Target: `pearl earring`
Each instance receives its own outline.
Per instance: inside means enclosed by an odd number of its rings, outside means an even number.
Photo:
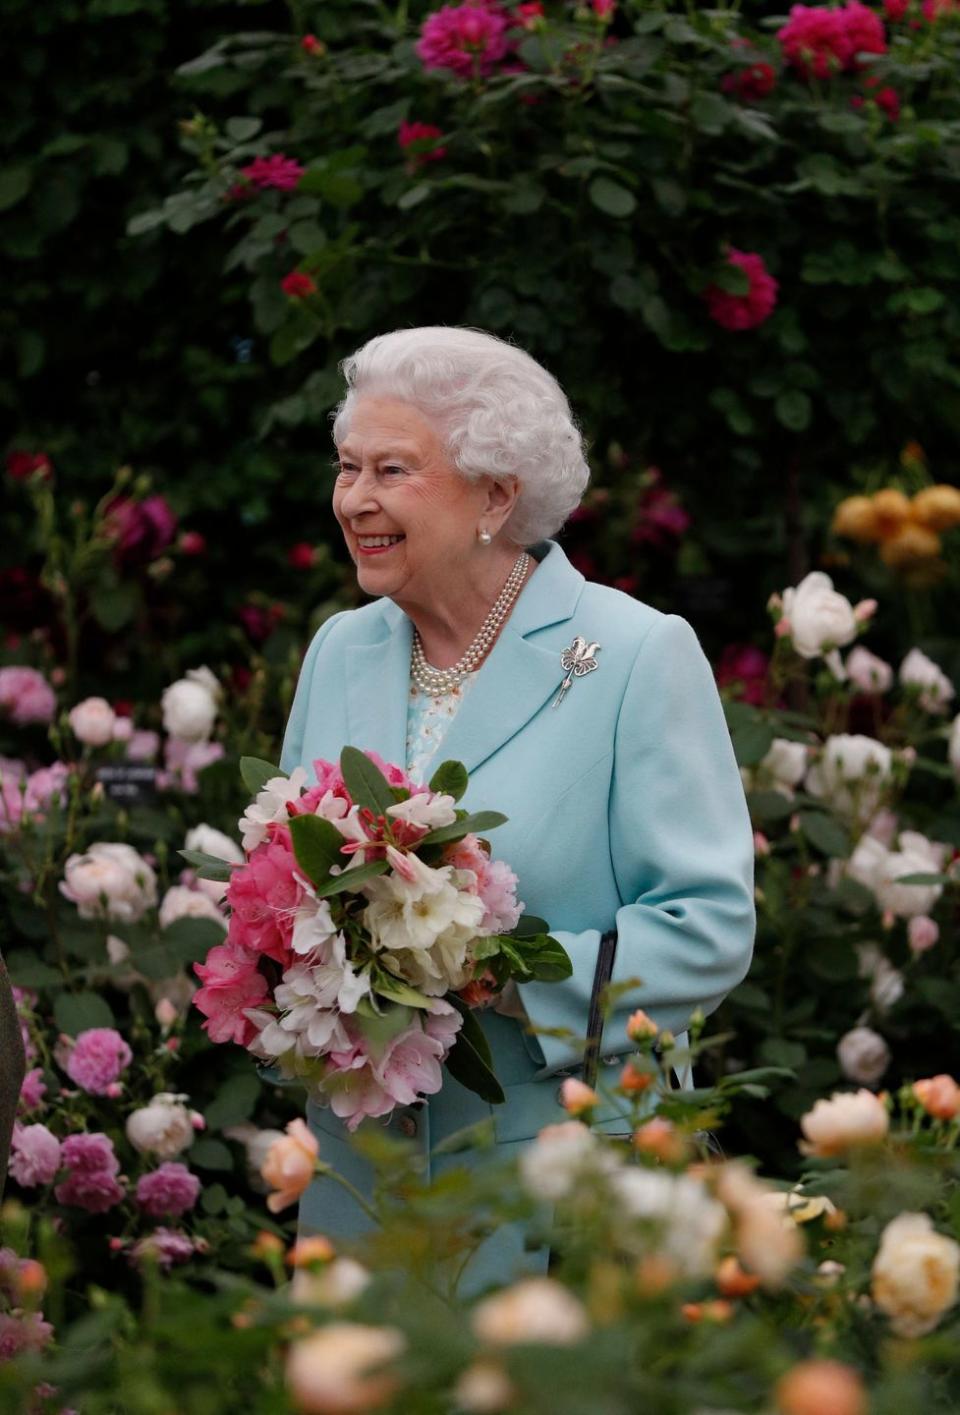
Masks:
[[[492,534],[484,528],[478,529],[477,538],[481,545],[488,546],[492,541]]]

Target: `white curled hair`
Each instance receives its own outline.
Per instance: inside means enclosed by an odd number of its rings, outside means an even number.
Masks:
[[[584,443],[565,396],[557,381],[530,355],[493,335],[472,328],[435,326],[397,330],[371,339],[341,364],[349,390],[334,414],[334,439],[339,443],[347,436],[351,409],[362,395],[391,398],[410,403],[435,422],[454,466],[470,481],[487,474],[499,482],[516,477],[519,483],[518,499],[504,532],[517,545],[530,545],[555,534],[579,504],[589,479]]]

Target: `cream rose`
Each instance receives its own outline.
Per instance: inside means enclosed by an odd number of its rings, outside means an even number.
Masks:
[[[883,794],[891,784],[893,759],[890,749],[875,739],[858,734],[839,734],[827,738],[820,756],[807,773],[806,786],[810,793],[827,801],[847,817],[866,823],[878,810]]]
[[[60,890],[65,897],[77,906],[80,916],[87,919],[104,918],[126,923],[137,922],[157,900],[157,881],[153,870],[138,852],[128,845],[115,842],[96,842],[83,854],[71,854],[65,864],[65,880],[60,883]]]
[[[191,1144],[195,1134],[193,1115],[182,1102],[186,1098],[170,1093],[157,1093],[148,1105],[132,1112],[126,1121],[126,1137],[138,1152],[153,1154],[164,1160],[172,1159]]]
[[[369,1411],[388,1402],[398,1387],[398,1378],[383,1367],[403,1354],[406,1346],[405,1338],[398,1329],[343,1322],[334,1322],[293,1343],[287,1355],[286,1382],[295,1406],[306,1415],[348,1415],[352,1412]]]
[[[73,707],[67,716],[74,735],[85,745],[96,747],[102,747],[113,740],[116,716],[108,702],[103,697],[89,697]]]
[[[161,929],[165,929],[178,920],[186,917],[211,919],[227,930],[227,921],[214,902],[204,893],[181,886],[172,886],[166,892],[160,905],[158,916]]]
[[[495,1346],[515,1344],[571,1345],[583,1340],[589,1332],[589,1320],[585,1309],[576,1297],[557,1281],[548,1277],[532,1277],[521,1281],[481,1301],[474,1309],[472,1316],[473,1332],[482,1343]]]
[[[944,714],[956,693],[951,682],[938,666],[918,649],[914,648],[904,658],[899,671],[899,680],[904,687],[912,687],[920,690],[917,699],[920,706],[927,712],[933,714]]]
[[[553,1202],[566,1198],[580,1181],[594,1182],[599,1174],[612,1172],[619,1164],[611,1151],[603,1149],[594,1133],[581,1121],[571,1120],[543,1128],[532,1142],[522,1149],[519,1162],[522,1182],[533,1197]]]
[[[211,670],[204,668],[188,671],[187,675],[166,688],[161,697],[163,724],[166,732],[182,741],[195,743],[208,741],[212,732],[218,710],[220,687]]]
[[[761,787],[768,785],[791,797],[807,771],[809,760],[808,749],[804,743],[776,737],[755,771],[755,785]]]
[[[790,638],[798,654],[805,658],[814,658],[852,642],[859,630],[853,607],[843,595],[834,590],[831,578],[822,571],[813,571],[796,586],[783,591],[783,616],[788,621]]]
[[[356,1300],[371,1281],[370,1273],[360,1262],[348,1256],[340,1256],[319,1267],[298,1267],[294,1274],[290,1290],[291,1299],[300,1304],[335,1309],[347,1306]]]
[[[891,665],[859,644],[851,650],[847,657],[845,664],[846,673],[850,682],[864,694],[880,694],[889,690],[893,682],[893,670]]]
[[[889,1115],[883,1102],[869,1090],[861,1089],[854,1093],[835,1093],[828,1099],[818,1100],[811,1110],[802,1117],[800,1123],[806,1140],[799,1145],[804,1154],[825,1157],[840,1154],[853,1147],[877,1144],[883,1141],[889,1131]]]
[[[880,908],[902,918],[909,918],[929,914],[942,893],[942,885],[913,885],[897,883],[900,878],[914,874],[935,874],[942,871],[948,847],[931,841],[917,832],[905,831],[900,834],[897,851],[888,854],[879,873],[874,889]]]
[[[840,1040],[837,1047],[837,1056],[844,1075],[850,1080],[864,1086],[873,1086],[879,1081],[889,1066],[891,1055],[889,1048],[883,1037],[869,1027],[859,1026],[848,1031]]]
[[[960,1269],[960,1246],[952,1239],[935,1231],[928,1215],[924,1213],[903,1213],[889,1223],[883,1232],[872,1270],[872,1297],[877,1306],[889,1317],[892,1330],[899,1336],[910,1338],[922,1336],[936,1327],[943,1315],[956,1302]]]

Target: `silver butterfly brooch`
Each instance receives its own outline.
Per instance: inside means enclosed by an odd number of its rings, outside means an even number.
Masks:
[[[582,636],[577,635],[570,646],[561,652],[561,666],[566,675],[561,685],[559,693],[552,706],[558,707],[575,678],[581,677],[597,669],[598,665],[596,654],[600,649],[600,644],[596,642],[588,643]]]

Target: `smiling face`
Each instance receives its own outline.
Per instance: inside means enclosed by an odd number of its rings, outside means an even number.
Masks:
[[[461,596],[463,583],[478,558],[490,553],[477,545],[477,530],[484,525],[495,533],[504,518],[503,491],[486,477],[472,483],[454,469],[434,424],[412,405],[395,399],[363,396],[351,410],[348,431],[338,448],[340,466],[333,495],[333,509],[356,567],[360,586],[367,594],[390,597],[402,607],[438,605]]]

